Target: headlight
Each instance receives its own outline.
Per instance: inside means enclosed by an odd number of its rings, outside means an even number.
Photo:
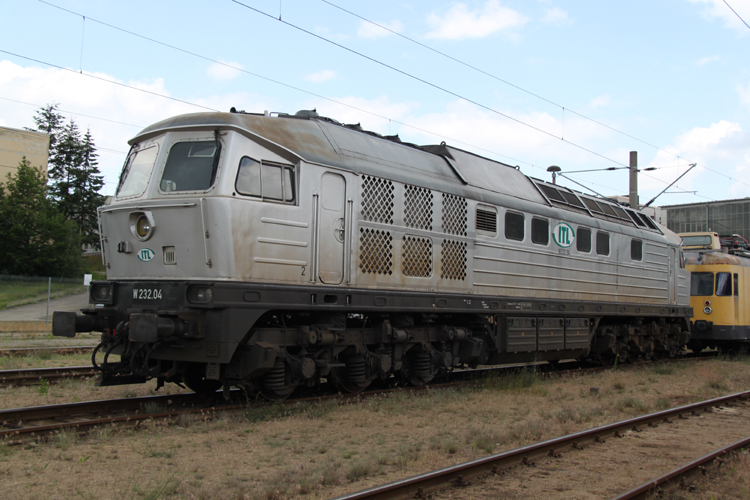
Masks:
[[[113,302],[113,295],[114,287],[112,284],[104,283],[96,283],[91,286],[90,293],[90,298],[92,303],[97,303],[111,305]]]
[[[211,287],[205,286],[193,286],[188,289],[188,301],[192,303],[201,304],[206,304],[211,302],[213,294]]]
[[[712,308],[708,306],[706,306],[703,310],[704,313],[707,314],[711,314],[712,312]]]
[[[152,236],[156,225],[152,214],[149,210],[144,212],[134,212],[130,214],[129,221],[132,234],[140,241],[146,241]]]
[[[145,215],[141,215],[136,222],[136,231],[137,235],[141,238],[146,238],[149,234],[151,232],[152,228]]]

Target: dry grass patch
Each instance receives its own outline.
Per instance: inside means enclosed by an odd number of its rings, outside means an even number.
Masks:
[[[405,391],[370,398],[360,402],[250,405],[242,412],[222,413],[211,419],[200,416],[185,416],[173,425],[148,425],[140,431],[107,428],[83,438],[58,437],[58,441],[28,449],[0,450],[0,473],[6,498],[86,498],[139,499],[143,498],[244,499],[327,498],[572,432],[601,425],[649,411],[718,395],[721,391],[710,384],[719,379],[728,392],[750,389],[750,363],[740,359],[669,365],[668,370],[663,367],[622,369],[567,379],[543,380],[533,372],[520,372],[504,377],[491,377],[467,387]],[[144,386],[133,386],[107,389],[116,392],[143,390]],[[57,386],[50,386],[46,400],[53,399]],[[67,398],[80,389],[71,388]]]

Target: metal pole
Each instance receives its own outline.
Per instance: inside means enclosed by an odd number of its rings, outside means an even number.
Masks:
[[[47,306],[45,322],[45,326],[46,325],[48,324],[49,308],[51,289],[51,277],[49,277],[48,280],[48,289]]]
[[[630,151],[630,161],[629,166],[630,172],[629,195],[629,203],[631,208],[635,210],[639,209],[638,189],[637,180],[637,174],[638,170],[637,151]]]

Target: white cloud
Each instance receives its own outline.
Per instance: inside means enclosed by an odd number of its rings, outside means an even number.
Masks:
[[[567,11],[560,8],[554,8],[550,9],[546,9],[545,15],[542,19],[542,22],[546,24],[556,25],[560,26],[569,23],[568,15]]]
[[[178,114],[207,111],[201,108],[92,78],[78,73],[55,68],[23,67],[6,60],[0,60],[0,85],[3,97],[31,105],[0,99],[0,113],[3,125],[14,128],[34,127],[33,116],[38,107],[57,102],[67,119],[73,118],[81,130],[90,129],[99,153],[99,168],[105,177],[105,194],[113,194],[128,147],[127,142],[145,126]],[[275,105],[247,94],[229,94],[187,98],[193,103],[226,112],[232,105],[254,110],[273,109]],[[95,76],[166,96],[171,94],[164,79],[158,78],[148,81],[124,81],[104,73],[94,73]]]
[[[240,71],[244,67],[239,63],[231,61],[225,61],[221,60],[220,62],[214,63],[208,67],[207,72],[208,76],[217,81],[229,81],[241,75]]]
[[[321,83],[335,79],[337,75],[334,71],[330,70],[322,70],[310,74],[305,76],[304,79],[311,82],[316,83]]]
[[[738,17],[738,15],[746,20],[750,19],[750,0],[733,0],[730,4],[732,8],[731,10],[723,0],[688,0],[694,4],[698,4],[704,6],[701,14],[705,19],[710,20],[717,19],[721,20],[726,28],[737,30],[739,35],[746,36],[750,31],[747,27]],[[732,12],[732,9],[737,13]]]
[[[307,105],[311,109],[317,105],[318,113],[344,123],[350,124],[361,123],[364,129],[374,131],[386,135],[394,134],[399,126],[391,120],[405,120],[409,114],[419,108],[419,103],[410,101],[406,102],[394,102],[384,95],[373,99],[367,99],[355,96],[336,97],[332,99],[344,105],[331,102],[322,103],[319,101],[311,102]]]
[[[441,15],[432,12],[427,19],[427,23],[434,29],[426,34],[427,38],[456,40],[461,39],[486,37],[500,31],[510,30],[524,25],[529,20],[519,12],[510,8],[501,6],[498,0],[488,0],[482,9],[470,11],[465,3],[456,3]]]
[[[403,25],[399,20],[395,20],[389,23],[377,23],[389,29],[385,29],[369,22],[363,21],[361,22],[356,35],[361,38],[374,39],[385,37],[393,34],[392,31],[397,33],[403,30]]]
[[[611,99],[609,95],[606,94],[596,97],[589,102],[589,107],[593,108],[608,107],[611,103]]]
[[[686,190],[690,191],[697,190],[699,195],[715,199],[728,199],[732,197],[747,196],[750,192],[750,186],[735,181],[731,186],[727,176],[747,182],[747,176],[742,174],[750,165],[750,150],[747,145],[747,136],[740,124],[722,120],[707,127],[695,127],[675,138],[672,145],[662,148],[674,155],[661,150],[647,166],[662,167],[658,171],[648,172],[648,176],[641,175],[639,181],[644,190],[652,189],[655,195],[686,170],[688,162],[695,162],[699,165],[679,181],[670,191]]]
[[[720,60],[720,56],[718,55],[713,55],[715,56],[704,57],[697,60],[695,64],[699,67],[706,65],[706,64]]]

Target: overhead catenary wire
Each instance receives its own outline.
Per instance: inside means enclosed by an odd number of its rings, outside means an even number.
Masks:
[[[540,95],[488,72],[484,70],[411,38],[383,25],[366,18],[354,12],[337,5],[328,0],[321,0],[322,2],[395,35],[439,55],[447,58],[457,63],[480,73],[509,86],[561,109],[563,118],[566,111],[598,125],[660,151],[680,159],[678,154],[663,148],[618,129],[600,121],[589,117],[581,113],[564,106]],[[731,177],[726,174],[710,168],[704,165],[698,164],[699,166],[717,174],[732,179]],[[748,25],[730,5],[724,0],[724,2],[746,26]],[[742,181],[737,181],[743,184],[750,186],[750,184]],[[562,134],[559,139],[564,140]],[[236,0],[231,0],[237,3],[241,3]],[[621,165],[625,165],[624,164],[616,162]]]
[[[85,16],[88,21],[100,24],[107,27],[180,52],[258,78],[280,86],[312,96],[348,108],[418,131],[444,138],[457,144],[461,144],[517,162],[533,167],[539,167],[533,163],[515,158],[502,153],[478,146],[438,133],[378,114],[374,112],[318,94],[242,68],[176,46],[96,19],[89,16]],[[59,6],[44,0],[37,0],[41,3],[83,18],[83,14]]]
[[[567,140],[550,132],[481,103],[419,77],[350,48],[292,23],[275,17],[256,8],[243,3],[238,0],[231,0],[232,2],[304,33],[375,63],[447,94],[474,105],[485,110],[498,115],[548,136],[562,141],[574,147],[611,162],[624,166],[626,165],[595,151],[573,142]]]
[[[459,140],[453,139],[437,133],[396,120],[393,120],[386,117],[318,94],[254,73],[248,71],[223,62],[212,59],[201,55],[133,32],[83,15],[53,4],[43,0],[39,0],[40,2],[83,18],[86,17],[91,21],[147,40],[196,57],[260,78],[282,86],[320,98],[339,105],[348,107],[398,124],[416,130],[446,138],[454,142],[467,145],[490,153],[538,168],[539,166],[529,162],[513,158],[503,154],[467,143]],[[528,123],[464,97],[434,84],[391,66],[332,41],[308,31],[300,27],[284,21],[236,0],[231,0],[235,3],[257,12],[272,19],[277,20],[287,25],[353,53],[365,58],[373,62],[387,67],[435,88],[441,90],[489,111],[496,113],[518,123],[536,130],[541,133],[570,144],[575,147],[605,159],[619,165],[625,166],[625,164],[612,159],[595,151],[564,139]],[[216,111],[210,108],[148,91],[147,92],[155,95]],[[675,154],[636,138],[632,138],[638,140],[667,153],[674,155]],[[18,56],[23,58],[44,64],[49,63],[22,56]],[[623,134],[628,135],[605,124],[601,123],[599,124]],[[128,86],[119,82],[99,78],[103,80],[120,85]],[[702,165],[702,167],[722,175],[726,175],[709,168]],[[553,104],[558,105],[540,96],[536,96],[542,99]],[[666,184],[668,182],[653,178],[658,181]],[[132,87],[130,87],[143,92],[145,90]],[[60,67],[53,64],[49,64],[51,67]],[[735,181],[745,184],[750,185],[741,181],[737,180]],[[522,90],[526,91],[520,87],[514,86]],[[6,51],[0,51],[14,55]],[[325,2],[327,3],[333,6],[330,2]],[[587,119],[590,118],[580,115]]]
[[[145,126],[132,124],[109,119],[107,118],[98,117],[68,110],[64,110],[60,109],[60,112],[72,115],[80,116],[92,119],[99,120],[141,129],[145,128]],[[39,108],[44,106],[40,104],[30,103],[18,100],[8,98],[0,96],[0,99]]]

